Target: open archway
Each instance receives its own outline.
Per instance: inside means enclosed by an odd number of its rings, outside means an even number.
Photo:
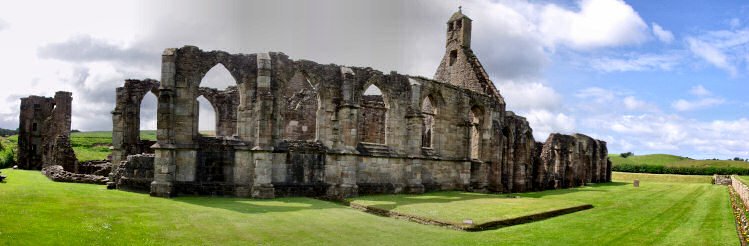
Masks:
[[[385,102],[384,97],[380,88],[373,84],[371,84],[365,89],[361,99],[359,112],[358,129],[359,141],[367,143],[384,144],[386,143],[385,138],[387,106]]]
[[[203,96],[199,96],[197,99],[199,111],[198,116],[198,129],[201,135],[208,136],[216,136],[216,122],[217,116],[216,111],[212,104]]]
[[[235,102],[237,98],[233,98],[232,92],[236,94],[236,80],[223,64],[218,63],[205,73],[200,83],[198,102],[198,117],[197,121],[198,127],[198,131],[205,136],[231,136],[235,132],[236,110],[237,102]]]
[[[204,87],[213,88],[220,90],[224,90],[231,86],[235,86],[238,84],[234,78],[224,65],[219,63],[213,66],[202,78],[200,83],[200,87]]]

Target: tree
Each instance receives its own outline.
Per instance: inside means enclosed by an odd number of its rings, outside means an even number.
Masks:
[[[626,157],[631,156],[635,155],[631,152],[624,152],[626,153],[621,153],[620,156],[624,158],[628,158]]]

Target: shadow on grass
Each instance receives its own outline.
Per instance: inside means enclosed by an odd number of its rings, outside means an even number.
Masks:
[[[317,200],[310,198],[281,198],[266,200],[259,200],[243,198],[204,197],[176,197],[170,199],[177,202],[187,203],[194,205],[219,209],[223,209],[241,213],[252,214],[280,212],[289,212],[314,209],[326,209],[341,208],[340,205],[330,202]]]

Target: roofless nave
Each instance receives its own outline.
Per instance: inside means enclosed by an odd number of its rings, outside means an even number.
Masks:
[[[283,53],[231,54],[220,51],[206,52],[192,46],[165,50],[162,56],[162,80],[128,80],[117,91],[116,107],[113,113],[113,141],[109,187],[128,190],[147,190],[151,195],[168,197],[182,194],[215,195],[261,198],[294,195],[339,198],[356,196],[361,193],[421,193],[434,190],[464,190],[480,192],[516,192],[563,188],[610,181],[611,169],[605,142],[579,134],[571,135],[551,134],[545,143],[536,142],[526,119],[505,109],[505,103],[470,47],[472,20],[458,11],[447,21],[445,54],[433,79],[377,71],[370,68],[324,65],[305,60],[292,60]],[[139,113],[141,100],[146,93],[157,95],[157,142],[139,140]],[[198,99],[201,95],[208,99],[217,111],[216,137],[202,136],[198,131]],[[236,86],[223,91],[200,86],[201,79],[213,66],[224,66],[236,81]],[[21,134],[39,131],[25,122],[24,111],[34,110],[22,103]],[[44,165],[76,166],[63,157],[61,161],[46,161]],[[380,95],[364,93],[370,86],[379,89]],[[19,148],[29,151],[35,143],[30,142]]]

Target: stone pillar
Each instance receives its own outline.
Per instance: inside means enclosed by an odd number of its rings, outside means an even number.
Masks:
[[[157,144],[153,146],[155,152],[154,169],[154,180],[151,184],[150,196],[169,197],[174,196],[174,188],[172,183],[174,180],[176,168],[175,163],[174,140],[174,94],[176,70],[176,56],[175,49],[171,48],[165,50],[162,56],[162,74],[161,85],[159,89],[157,112]]]
[[[357,162],[358,156],[351,154],[326,154],[325,177],[325,181],[329,186],[325,196],[334,199],[341,199],[349,197],[354,197],[358,196],[358,187],[356,183]]]
[[[251,194],[252,198],[265,199],[270,199],[274,198],[274,188],[272,184],[272,151],[258,151],[253,154],[254,171],[252,188],[251,189]]]
[[[238,197],[251,197],[255,174],[254,165],[255,167],[254,159],[251,151],[247,147],[243,146],[235,146],[234,174],[234,182],[237,186],[235,190],[235,195]]]
[[[422,146],[423,123],[424,117],[421,113],[420,101],[421,97],[421,84],[416,80],[409,78],[409,83],[411,87],[411,97],[409,109],[410,112],[406,115],[407,127],[407,146],[406,148],[408,156],[410,157],[406,163],[405,173],[406,177],[406,192],[418,194],[423,193],[425,189],[421,179],[422,165],[421,154]]]
[[[256,151],[253,156],[254,170],[252,192],[252,198],[274,198],[274,189],[272,183],[272,154],[273,146],[272,137],[273,95],[271,91],[271,83],[272,75],[270,54],[266,53],[257,53],[257,69],[258,73],[257,80],[257,100],[254,109],[256,131],[255,132],[255,146],[252,150]]]
[[[358,196],[357,175],[358,152],[356,148],[358,143],[358,124],[359,106],[354,103],[354,74],[353,70],[347,67],[340,67],[342,83],[341,93],[343,97],[343,102],[337,109],[332,122],[334,123],[332,134],[333,149],[338,153],[326,155],[325,174],[325,182],[329,186],[325,196],[332,198],[339,199]]]

